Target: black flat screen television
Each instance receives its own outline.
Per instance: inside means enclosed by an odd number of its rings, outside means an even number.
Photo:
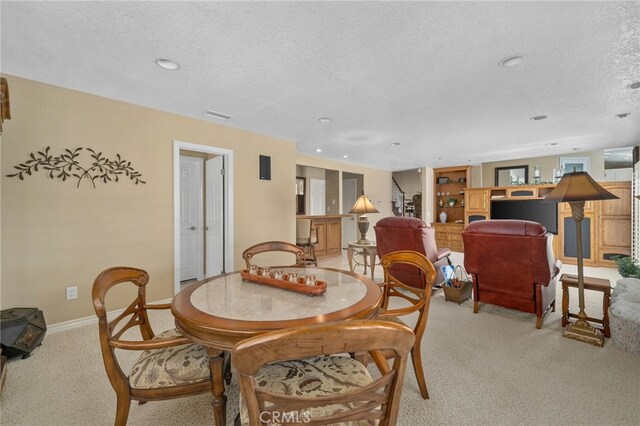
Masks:
[[[540,199],[530,199],[526,200],[491,200],[491,219],[514,219],[534,221],[543,225],[549,233],[557,234],[558,230],[558,226],[557,203],[545,202]]]

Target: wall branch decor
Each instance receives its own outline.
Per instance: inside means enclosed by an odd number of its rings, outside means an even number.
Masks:
[[[26,175],[30,176],[41,169],[46,171],[51,179],[60,179],[64,181],[73,177],[77,179],[77,188],[84,179],[88,179],[95,189],[96,180],[105,183],[112,181],[118,182],[121,175],[127,177],[136,184],[146,184],[141,178],[141,173],[137,171],[131,166],[131,162],[121,158],[120,154],[116,154],[115,159],[111,160],[103,156],[102,152],[97,152],[90,148],[86,148],[93,160],[92,164],[87,169],[81,165],[78,158],[83,148],[67,149],[59,156],[55,156],[50,153],[50,147],[46,147],[43,151],[29,154],[29,160],[13,167],[19,171],[6,177],[17,177],[23,181]]]

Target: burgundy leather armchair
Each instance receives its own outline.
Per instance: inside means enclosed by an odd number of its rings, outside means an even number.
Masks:
[[[473,277],[474,314],[478,312],[478,302],[488,303],[537,315],[536,328],[541,328],[543,318],[550,309],[555,311],[556,287],[562,263],[555,259],[553,252],[553,234],[547,233],[545,227],[535,222],[519,220],[483,220],[470,223],[462,234],[465,248],[464,265],[467,272]]]
[[[376,236],[377,252],[379,259],[388,253],[401,250],[410,250],[418,252],[426,256],[433,265],[437,273],[435,283],[440,284],[444,280],[440,266],[451,264],[449,257],[451,253],[448,248],[437,249],[435,238],[435,228],[426,225],[421,219],[406,217],[387,217],[378,221],[374,227]],[[424,288],[424,279],[418,269],[409,265],[395,265],[390,268],[390,273],[402,282],[417,288]]]

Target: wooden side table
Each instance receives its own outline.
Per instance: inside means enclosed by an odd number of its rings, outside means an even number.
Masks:
[[[598,291],[603,293],[603,319],[587,317],[587,320],[601,325],[600,329],[602,330],[605,337],[610,338],[611,334],[610,332],[609,315],[608,311],[610,303],[611,289],[610,280],[598,278],[584,276],[584,290]],[[563,294],[562,303],[562,326],[569,324],[569,318],[577,318],[578,314],[570,313],[568,308],[569,302],[569,287],[578,288],[577,275],[562,274],[560,278],[562,285]]]
[[[351,272],[354,272],[355,266],[359,265],[364,265],[364,273],[366,276],[368,265],[370,268],[372,281],[374,278],[375,261],[377,254],[377,247],[374,241],[369,244],[360,244],[356,242],[348,242],[348,251],[347,251],[349,267]],[[354,254],[358,252],[361,253],[363,257],[363,264],[354,259]]]

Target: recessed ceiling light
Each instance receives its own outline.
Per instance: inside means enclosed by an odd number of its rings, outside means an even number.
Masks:
[[[220,119],[225,120],[232,118],[232,116],[225,114],[217,112],[211,110],[207,110],[204,114],[205,115],[211,117]]]
[[[435,157],[434,160],[442,160],[442,158],[440,157]]]
[[[181,67],[178,63],[168,59],[156,59],[155,62],[158,66],[164,69],[169,70],[177,70]]]
[[[639,82],[635,82],[628,85],[627,88],[632,89],[636,89],[640,88],[640,80]]]
[[[631,114],[629,113],[623,113],[615,115],[615,117],[620,118],[625,118]]]
[[[520,64],[526,60],[526,55],[518,54],[514,54],[516,55],[511,55],[504,58],[497,63],[501,67],[511,67],[516,66]]]
[[[391,142],[390,145],[393,146],[398,146],[401,144],[398,142]]]
[[[322,117],[317,120],[322,123],[327,123],[332,121],[333,120],[329,117]]]
[[[536,121],[543,120],[549,117],[546,115],[539,115],[537,116],[531,117],[531,120]]]
[[[557,142],[553,142],[551,143],[546,143],[545,146],[555,146],[559,144]]]
[[[323,151],[322,150],[321,148],[317,148],[316,151],[317,152],[319,153]]]
[[[343,155],[343,158],[348,158],[348,155],[344,154],[346,155]]]
[[[581,149],[579,148],[572,148],[573,151],[577,151]]]

